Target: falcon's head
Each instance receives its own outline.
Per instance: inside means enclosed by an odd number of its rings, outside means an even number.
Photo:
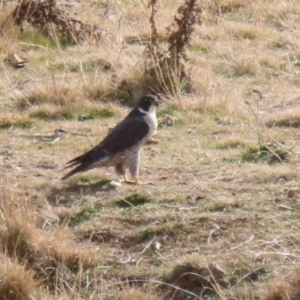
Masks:
[[[140,99],[137,105],[140,111],[145,113],[150,112],[154,112],[158,106],[159,104],[159,99],[160,99],[159,95],[154,93],[149,93],[151,94],[147,94]]]

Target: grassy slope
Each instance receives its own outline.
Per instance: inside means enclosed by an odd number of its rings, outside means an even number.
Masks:
[[[77,176],[66,182],[60,182],[64,163],[99,141],[107,133],[107,127],[116,123],[126,114],[129,108],[114,101],[103,103],[104,90],[114,86],[113,80],[140,80],[143,47],[138,40],[149,34],[149,13],[143,0],[109,4],[110,22],[101,15],[102,5],[77,4],[74,9],[82,20],[89,20],[111,32],[100,46],[81,46],[62,48],[52,45],[28,27],[29,34],[1,43],[0,56],[3,60],[9,51],[21,53],[30,61],[24,69],[15,70],[2,63],[0,70],[0,161],[1,173],[0,250],[0,293],[10,299],[107,299],[201,299],[201,267],[217,263],[227,274],[205,292],[210,299],[297,299],[297,269],[299,265],[299,197],[287,197],[288,191],[298,188],[299,176],[298,140],[299,108],[299,44],[300,6],[294,1],[225,1],[206,2],[202,25],[197,25],[188,53],[189,59],[188,67],[193,79],[193,92],[169,99],[161,108],[159,115],[162,120],[167,113],[175,118],[174,127],[161,126],[157,134],[159,144],[146,146],[142,155],[141,179],[154,184],[143,186],[124,185],[118,190],[110,190],[107,180],[115,178],[113,170],[101,169]],[[257,98],[252,89],[259,89],[265,98],[259,103],[260,132],[265,143],[284,143],[284,149],[291,149],[289,162],[270,164],[263,160],[248,162],[242,161],[242,155],[257,145],[257,125],[249,107],[256,111]],[[180,1],[162,1],[156,17],[158,30],[162,35]],[[80,135],[67,134],[51,145],[51,135],[58,127]],[[221,2],[218,18],[207,6]],[[103,60],[113,65],[108,71],[103,68]],[[174,290],[159,282],[178,285]],[[133,205],[123,205],[131,201]]]

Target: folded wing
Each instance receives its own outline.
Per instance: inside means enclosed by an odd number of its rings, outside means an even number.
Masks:
[[[143,141],[144,138],[148,135],[150,128],[148,124],[144,120],[140,118],[129,118],[124,120],[120,123],[106,136],[104,140],[87,152],[82,155],[75,158],[68,162],[66,168],[76,167],[62,178],[62,181],[70,177],[79,172],[81,172],[89,169],[93,164],[97,163],[101,165],[101,163],[105,164],[105,163],[116,155],[123,152],[137,144]]]

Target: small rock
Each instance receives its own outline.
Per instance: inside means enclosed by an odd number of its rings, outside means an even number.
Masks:
[[[174,117],[170,115],[166,115],[165,118],[160,121],[159,124],[163,126],[173,127],[175,123],[175,119]]]
[[[202,200],[206,198],[206,195],[198,195],[190,194],[192,195],[188,195],[187,198],[188,201],[197,201]]]
[[[288,198],[292,198],[296,197],[300,195],[300,189],[292,189],[294,190],[290,190],[287,192],[287,196]]]
[[[151,244],[151,247],[153,251],[159,251],[161,248],[161,243],[157,241],[155,241],[155,242]]]
[[[110,181],[107,185],[107,189],[110,190],[115,190],[121,187],[122,186],[121,182],[114,180],[112,181]]]
[[[21,68],[25,66],[25,63],[29,62],[27,61],[29,60],[24,60],[20,58],[17,54],[13,53],[10,53],[6,59],[4,60],[7,61],[12,67],[17,68]]]
[[[188,127],[187,132],[188,134],[192,134],[194,132],[193,129],[189,128]]]

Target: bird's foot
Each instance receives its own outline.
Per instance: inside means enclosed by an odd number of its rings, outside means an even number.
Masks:
[[[138,180],[134,180],[122,179],[121,182],[126,184],[137,185],[144,185],[147,184],[143,182]]]
[[[151,182],[144,182],[137,179],[134,180],[130,180],[126,178],[120,180],[122,181],[120,182],[133,185],[153,185],[153,183]]]
[[[123,179],[122,178],[122,182],[128,184],[136,184],[136,182],[131,180]]]
[[[153,185],[153,183],[151,182],[144,182],[137,179],[134,181],[134,184],[139,185]]]
[[[130,180],[126,177],[121,179],[120,180],[121,183],[126,183],[131,184],[129,183],[134,183],[134,181]]]

